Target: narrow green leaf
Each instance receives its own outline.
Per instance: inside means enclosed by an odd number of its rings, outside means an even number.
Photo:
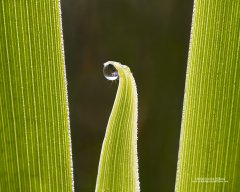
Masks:
[[[115,79],[117,74],[119,77],[119,84],[113,108],[108,123],[105,137],[103,143],[99,166],[96,188],[96,192],[114,192],[112,191],[121,192],[134,192],[139,191],[138,170],[137,147],[137,93],[135,81],[129,68],[126,66],[119,63],[110,61],[104,64],[104,68],[105,76],[109,79]]]
[[[1,0],[0,5],[0,109],[0,191],[5,192],[30,192],[44,191],[48,192],[65,191],[72,191],[73,186],[72,180],[70,142],[66,88],[66,84],[64,64],[61,23],[60,16],[60,6],[58,0]]]
[[[176,191],[181,192],[193,191],[194,192],[238,192],[240,189],[240,89],[240,0],[196,0],[195,5],[193,23],[188,66],[187,73],[186,86],[181,135],[176,187]]]

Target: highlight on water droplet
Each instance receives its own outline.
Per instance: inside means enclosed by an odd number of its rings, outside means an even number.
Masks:
[[[106,79],[111,80],[115,80],[119,78],[119,76],[117,70],[114,66],[114,64],[113,66],[114,61],[109,61],[105,63],[104,62],[103,73]]]

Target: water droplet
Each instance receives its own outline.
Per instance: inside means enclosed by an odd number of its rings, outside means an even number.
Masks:
[[[116,69],[110,62],[106,62],[105,64],[104,62],[103,73],[106,79],[111,80],[115,80],[119,77],[118,73]]]

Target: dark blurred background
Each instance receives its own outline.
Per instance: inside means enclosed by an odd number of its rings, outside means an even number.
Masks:
[[[191,24],[193,0],[87,0],[61,0],[66,64],[68,85],[73,154],[74,179],[76,192],[90,192],[94,191],[102,142],[104,137],[106,127],[116,93],[118,82],[107,81],[102,74],[103,63],[109,60],[117,61],[129,66],[136,80],[139,98],[138,144],[140,183],[142,192],[170,192],[174,190],[177,162],[178,148],[183,101],[184,89]]]

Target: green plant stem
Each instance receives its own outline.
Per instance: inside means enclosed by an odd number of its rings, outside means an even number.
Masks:
[[[68,115],[67,95],[64,62],[60,13],[60,6],[58,0],[2,0],[0,3],[0,35],[1,39],[0,44],[0,149],[1,153],[0,158],[0,174],[1,178],[0,185],[0,191],[7,192],[48,191],[46,192],[61,191],[72,191],[73,185],[72,179],[70,141]]]
[[[240,0],[196,0],[195,3],[189,58],[188,64],[184,104],[182,125],[176,187],[176,192],[184,192],[188,191],[201,192],[224,192],[228,191],[235,192],[239,191],[240,187],[240,105],[240,5]]]

